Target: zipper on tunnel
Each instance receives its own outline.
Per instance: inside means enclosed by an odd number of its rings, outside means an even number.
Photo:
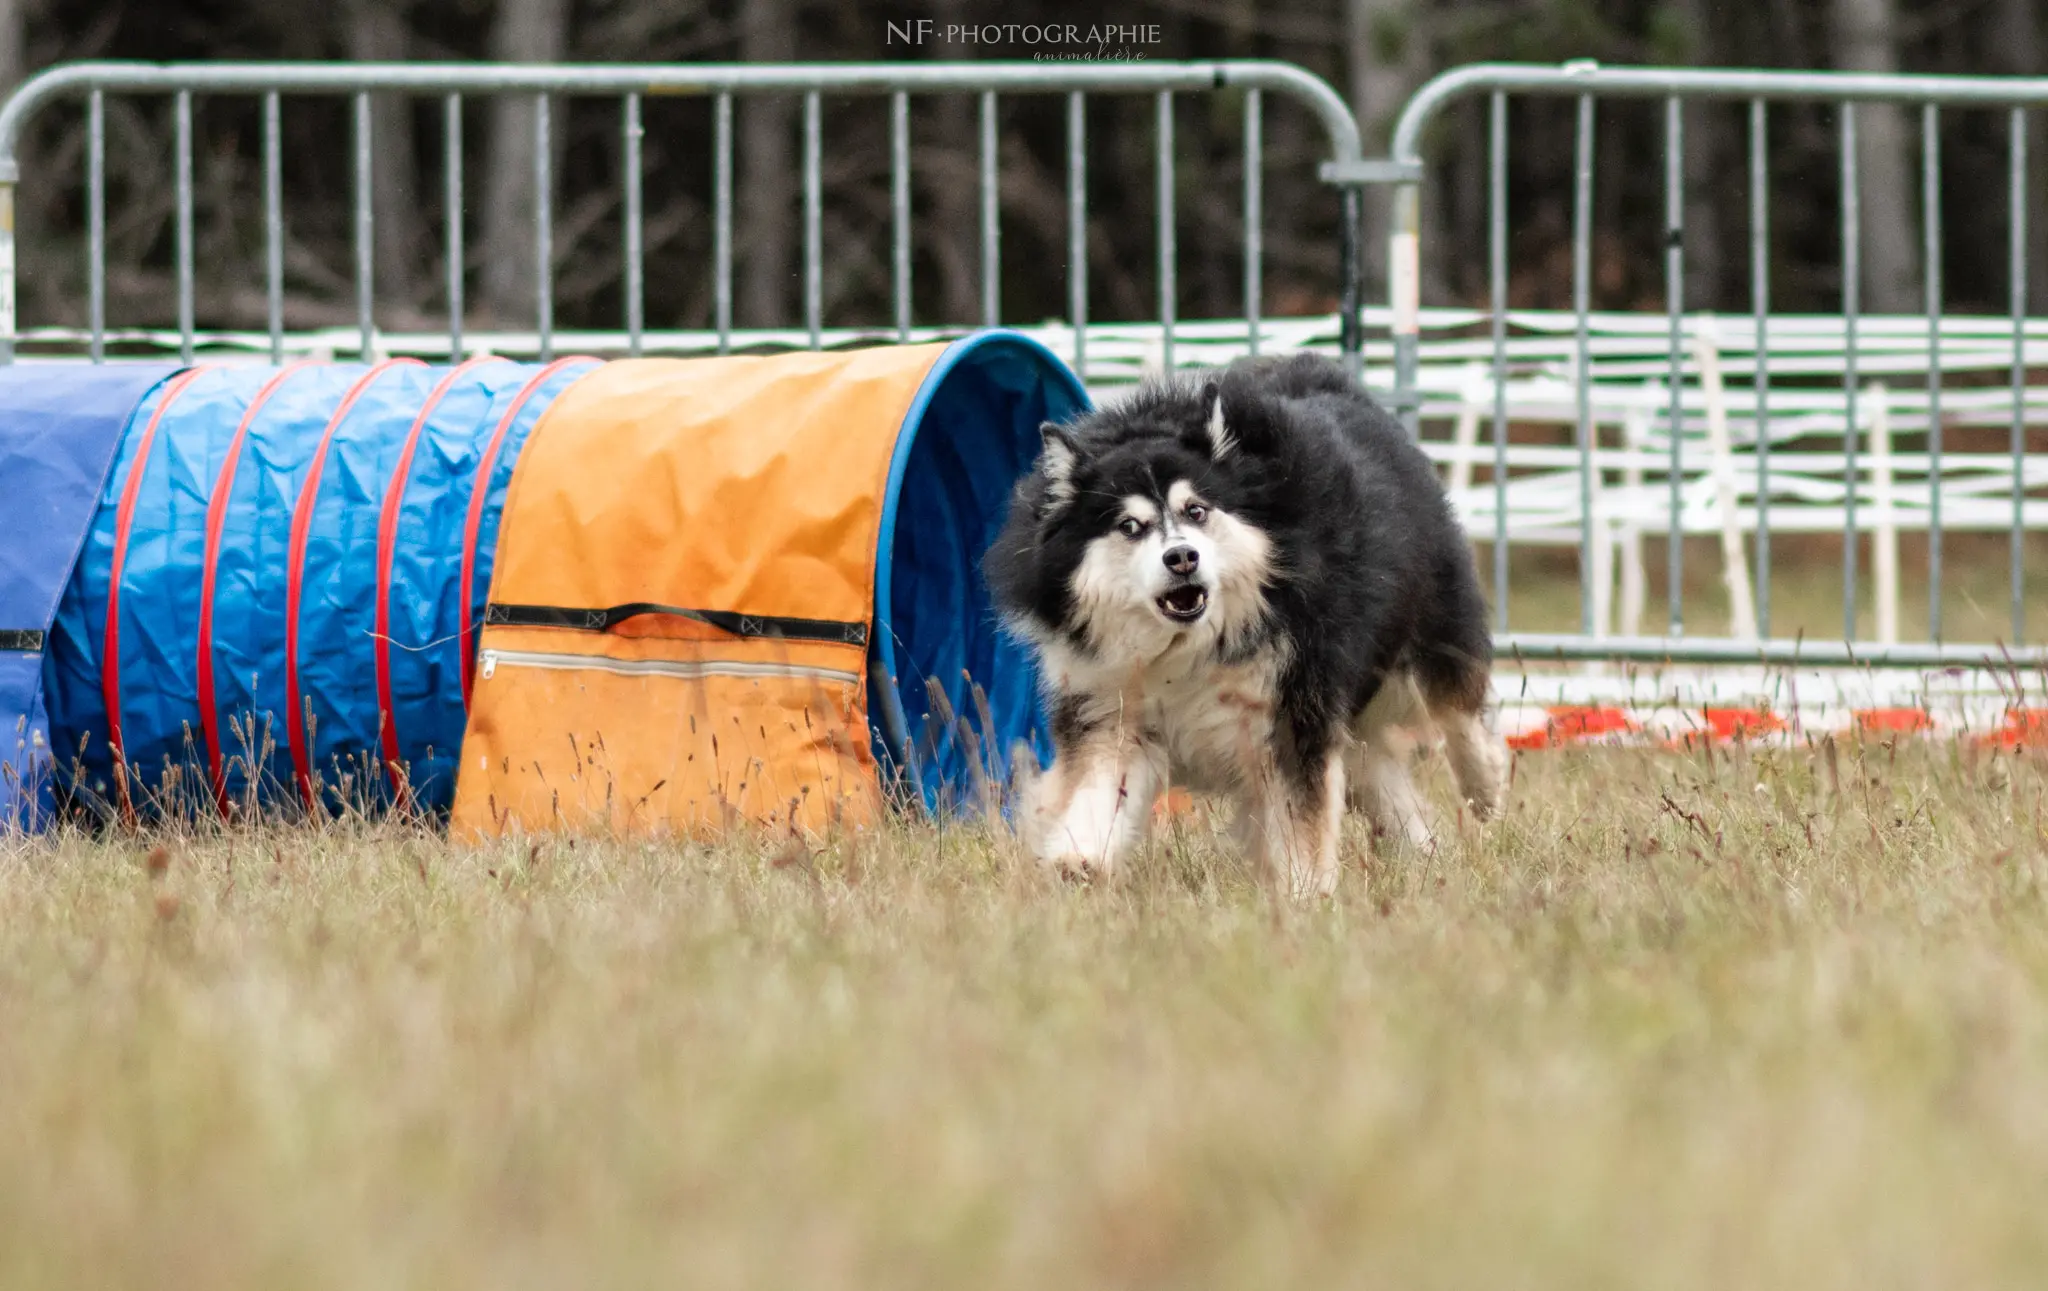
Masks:
[[[628,676],[662,676],[689,679],[712,677],[801,678],[848,684],[858,683],[859,675],[854,671],[816,666],[733,660],[693,661],[647,660],[623,660],[577,654],[489,649],[482,651],[479,671],[482,679],[491,679],[499,666],[561,670],[593,670]]]

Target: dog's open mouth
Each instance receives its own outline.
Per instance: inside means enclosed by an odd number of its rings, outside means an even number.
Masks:
[[[1177,588],[1158,598],[1157,604],[1161,612],[1172,621],[1187,623],[1199,619],[1206,609],[1208,599],[1206,591],[1198,585],[1188,584]]]

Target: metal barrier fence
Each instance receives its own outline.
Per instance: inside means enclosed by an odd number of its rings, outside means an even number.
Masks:
[[[1407,102],[1394,131],[1391,161],[1377,177],[1394,187],[1388,269],[1395,364],[1394,402],[1414,429],[1423,398],[1418,369],[1421,323],[1419,234],[1426,131],[1451,104],[1485,95],[1489,107],[1488,194],[1496,639],[1503,650],[1551,658],[1730,663],[1850,663],[1930,667],[1987,663],[2042,667],[2048,650],[1942,642],[1943,316],[1939,127],[1943,107],[2005,109],[2009,134],[2010,286],[2010,605],[2014,643],[2025,638],[2023,581],[2026,508],[2026,110],[2048,105],[2048,79],[1604,67],[1581,62],[1560,67],[1498,64],[1461,67],[1429,81]],[[1668,452],[1668,636],[1595,637],[1597,438],[1591,317],[1595,108],[1605,98],[1664,101],[1668,405],[1662,429]],[[1841,214],[1843,640],[1825,645],[1770,637],[1773,341],[1770,293],[1768,156],[1770,105],[1789,101],[1834,106],[1839,125]],[[1576,102],[1571,233],[1581,626],[1577,634],[1517,634],[1508,621],[1508,402],[1507,107],[1510,96],[1569,98]],[[1685,399],[1689,350],[1683,298],[1685,201],[1682,158],[1685,105],[1698,99],[1747,103],[1752,364],[1746,398],[1755,468],[1754,569],[1758,636],[1752,639],[1685,637],[1682,610]],[[1921,108],[1921,221],[1925,242],[1925,423],[1928,479],[1929,641],[1917,645],[1857,641],[1859,496],[1864,483],[1859,447],[1860,226],[1856,110],[1859,104],[1907,104]]]
[[[1000,236],[996,116],[998,95],[1065,94],[1067,109],[1069,301],[1076,368],[1085,372],[1088,312],[1086,131],[1088,94],[1156,95],[1158,322],[1166,367],[1172,367],[1176,320],[1174,95],[1234,88],[1244,90],[1245,309],[1256,339],[1261,290],[1262,94],[1277,95],[1305,106],[1321,126],[1331,151],[1321,177],[1340,191],[1342,350],[1356,368],[1361,349],[1358,229],[1359,187],[1376,173],[1361,158],[1358,133],[1347,106],[1329,85],[1298,66],[1270,61],[1081,64],[997,63],[585,66],[458,64],[180,64],[82,63],[55,67],[27,81],[0,106],[0,362],[12,361],[18,335],[13,207],[22,129],[35,114],[59,99],[85,99],[89,339],[92,358],[103,357],[105,337],[105,97],[110,94],[174,96],[178,329],[185,359],[194,351],[192,103],[196,94],[261,96],[269,330],[273,360],[284,354],[281,98],[287,95],[348,95],[353,101],[355,286],[362,353],[371,353],[375,338],[372,94],[442,95],[445,115],[449,353],[460,354],[463,334],[462,115],[465,95],[533,95],[535,319],[539,355],[549,357],[554,339],[549,95],[616,97],[620,101],[623,166],[625,328],[630,352],[638,353],[644,329],[641,176],[642,97],[656,94],[714,96],[714,309],[721,350],[731,335],[733,99],[740,96],[802,95],[803,308],[809,345],[818,347],[822,332],[822,95],[890,95],[893,320],[900,339],[912,333],[908,95],[953,92],[978,94],[982,322],[1000,323]]]
[[[1426,407],[1443,407],[1447,362],[1424,368],[1418,244],[1423,135],[1449,104],[1484,95],[1490,103],[1490,330],[1492,553],[1500,649],[1526,658],[1937,666],[1977,664],[2048,665],[2048,651],[1941,641],[1943,494],[1962,518],[1943,476],[1943,373],[1960,341],[1983,361],[1983,320],[1943,319],[1938,256],[1928,258],[1925,386],[1874,400],[1863,392],[1859,356],[1870,353],[1858,299],[1856,103],[1910,103],[1922,107],[1924,223],[1929,246],[1940,244],[1938,113],[1946,105],[2007,109],[2012,143],[2013,286],[2010,343],[2012,603],[2019,640],[2027,486],[2045,463],[2025,456],[2024,109],[2048,104],[2048,80],[1496,65],[1464,67],[1431,81],[1405,107],[1387,161],[1364,160],[1351,113],[1330,85],[1290,63],[1039,64],[1035,63],[597,66],[390,64],[68,64],[32,77],[0,106],[0,362],[12,361],[21,332],[16,311],[14,198],[23,128],[56,101],[83,101],[87,353],[97,362],[107,352],[106,100],[111,94],[172,100],[177,348],[188,361],[196,350],[193,98],[214,94],[260,100],[268,350],[274,362],[285,355],[282,116],[286,96],[345,97],[352,105],[355,348],[377,349],[372,95],[439,96],[445,127],[447,352],[460,355],[464,339],[462,117],[467,96],[530,96],[533,110],[534,352],[546,357],[555,345],[550,95],[617,99],[620,116],[623,310],[621,348],[638,354],[646,337],[641,152],[645,95],[696,95],[711,101],[712,331],[718,352],[732,343],[734,99],[775,94],[801,97],[802,326],[779,339],[815,347],[844,338],[824,327],[822,226],[825,95],[889,98],[890,331],[898,340],[931,335],[911,317],[910,95],[977,95],[981,323],[1002,322],[997,106],[1005,95],[1065,96],[1068,345],[1077,371],[1121,381],[1144,369],[1183,363],[1287,342],[1278,319],[1261,326],[1263,95],[1304,106],[1323,131],[1331,155],[1318,174],[1341,198],[1337,347],[1357,371],[1364,363],[1357,228],[1362,185],[1394,186],[1390,260],[1393,401],[1413,426]],[[1779,353],[1792,327],[1770,313],[1766,150],[1771,102],[1837,104],[1841,113],[1844,273],[1839,414],[1802,405],[1804,418],[1839,416],[1844,639],[1830,646],[1770,637],[1773,490],[1798,477],[1787,448],[1774,477],[1771,452],[1794,391],[1771,386],[1797,366]],[[1510,528],[1510,470],[1559,469],[1558,450],[1511,455],[1507,271],[1507,98],[1515,94],[1577,99],[1570,391],[1577,463],[1575,519],[1581,560],[1580,633],[1536,634],[1510,631],[1507,581]],[[1753,427],[1742,469],[1755,506],[1741,509],[1754,542],[1757,637],[1682,636],[1683,543],[1669,543],[1669,635],[1595,636],[1602,459],[1631,471],[1664,454],[1666,501],[1650,506],[1654,483],[1626,496],[1632,523],[1686,533],[1687,485],[1707,482],[1698,430],[1720,407],[1723,421]],[[1641,363],[1600,363],[1591,308],[1593,128],[1602,97],[1664,100],[1667,154],[1667,305],[1662,425],[1647,411]],[[1684,104],[1701,98],[1749,104],[1752,307],[1749,386],[1701,394],[1698,328],[1682,317]],[[1158,318],[1113,329],[1089,322],[1087,96],[1154,95]],[[1177,318],[1175,95],[1243,91],[1244,323],[1184,324]],[[1887,398],[1905,429],[1922,417],[1929,451],[1899,471],[1924,475],[1930,554],[1930,641],[1855,641],[1863,415]],[[1431,445],[1452,466],[1475,457],[1480,412],[1459,395],[1461,445]],[[1636,418],[1626,454],[1599,446],[1598,427],[1619,406]],[[1617,400],[1608,381],[1624,366],[1637,384]],[[1975,488],[1970,527],[1983,528],[1984,488]],[[1902,342],[1892,335],[1884,371],[1896,373]],[[1966,394],[1952,389],[1948,409],[1960,412]],[[1535,510],[1563,514],[1547,493]],[[1089,373],[1091,337],[1103,372]]]

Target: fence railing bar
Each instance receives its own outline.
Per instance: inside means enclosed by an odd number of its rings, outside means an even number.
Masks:
[[[714,195],[713,199],[714,249],[713,287],[714,301],[714,325],[718,339],[717,353],[729,353],[732,327],[732,213],[733,96],[728,92],[718,94],[714,101]]]
[[[464,203],[463,146],[462,132],[463,106],[460,94],[449,93],[443,99],[445,293],[447,300],[449,347],[449,361],[456,364],[462,357],[465,296]]]
[[[1761,98],[1749,102],[1750,231],[1751,288],[1756,338],[1754,346],[1755,451],[1758,476],[1756,496],[1755,577],[1759,637],[1769,639],[1771,631],[1770,530],[1771,489],[1768,397],[1770,384],[1769,342],[1769,215],[1767,137],[1767,105]]]
[[[87,216],[88,220],[88,322],[90,331],[89,358],[95,365],[104,361],[105,303],[105,108],[103,91],[93,90],[88,99],[87,161],[88,171]]]
[[[1507,95],[1498,91],[1489,96],[1489,291],[1493,397],[1492,426],[1495,517],[1492,554],[1496,630],[1504,634],[1510,628],[1507,481],[1507,442],[1508,426],[1506,352],[1506,329],[1508,274],[1507,209]]]
[[[372,200],[372,134],[371,101],[368,93],[359,91],[353,97],[353,137],[355,153],[354,198],[354,239],[360,360],[367,363],[374,361],[374,324],[373,303],[374,281],[374,210]]]
[[[1174,147],[1174,104],[1172,91],[1161,90],[1156,97],[1156,197],[1158,280],[1158,305],[1162,335],[1162,368],[1170,374],[1175,364],[1175,330],[1177,299],[1177,265],[1175,193],[1176,180]]]
[[[911,281],[911,219],[909,101],[907,93],[897,91],[890,98],[892,257],[892,291],[895,324],[899,343],[908,343],[912,324]]]
[[[1747,666],[1898,668],[1925,669],[1972,668],[2004,673],[2048,669],[2048,650],[2037,648],[2010,649],[1952,643],[1869,643],[1793,638],[1747,640],[1695,636],[1681,639],[1620,636],[1596,640],[1586,636],[1546,633],[1511,633],[1495,638],[1495,656],[1530,663],[1586,661],[1620,661],[1647,665],[1688,664]]]
[[[1361,160],[1357,126],[1343,98],[1325,81],[1300,66],[1272,60],[1210,60],[1126,62],[1012,63],[971,60],[958,62],[798,63],[527,64],[400,62],[373,63],[79,62],[54,67],[27,79],[0,109],[0,182],[16,182],[16,146],[23,122],[51,99],[97,87],[120,92],[165,93],[179,88],[209,93],[257,93],[268,90],[313,94],[343,94],[366,90],[412,94],[542,92],[558,95],[781,93],[825,92],[835,94],[1028,92],[1049,93],[1150,93],[1162,90],[1206,92],[1224,88],[1260,88],[1294,98],[1315,115],[1339,164]]]
[[[1589,94],[1578,97],[1575,135],[1573,224],[1572,229],[1573,303],[1576,326],[1576,436],[1579,453],[1580,555],[1580,629],[1589,637],[1593,632],[1595,603],[1593,546],[1595,532],[1593,510],[1594,427],[1590,385],[1591,231],[1593,194],[1595,101]]]
[[[625,311],[629,354],[637,358],[643,349],[645,264],[644,253],[642,95],[632,93],[624,96],[622,110],[622,134],[625,242]]]
[[[194,359],[194,250],[192,144],[192,96],[190,91],[179,91],[175,97],[175,158],[176,288],[181,362],[189,365]]]
[[[284,363],[284,229],[283,206],[281,96],[273,90],[264,95],[264,140],[266,287],[266,298],[270,359],[274,366]]]
[[[2011,444],[2013,466],[2012,521],[2010,555],[2010,597],[2012,641],[2017,644],[2027,639],[2024,594],[2024,505],[2027,491],[2024,478],[2026,369],[2023,338],[2027,304],[2027,146],[2025,109],[2014,107],[2009,115],[2009,256],[2010,298],[2013,329]]]
[[[1068,237],[1069,320],[1074,333],[1072,370],[1083,383],[1087,380],[1086,337],[1088,309],[1087,276],[1088,272],[1085,128],[1085,95],[1076,91],[1069,93],[1067,105]]]
[[[1262,220],[1263,142],[1263,114],[1262,91],[1250,88],[1244,95],[1243,149],[1244,187],[1243,307],[1247,329],[1248,353],[1254,357],[1260,353],[1261,339],[1263,232]]]
[[[1357,185],[1345,185],[1339,189],[1339,353],[1347,372],[1355,380],[1364,381],[1363,257],[1361,246],[1362,236],[1363,194]],[[1417,432],[1414,409],[1401,409],[1401,418],[1413,437]],[[1397,337],[1397,353],[1401,344]]]
[[[1942,637],[1942,599],[1943,558],[1942,471],[1943,431],[1941,408],[1943,380],[1940,359],[1940,329],[1943,306],[1942,211],[1940,187],[1939,105],[1928,103],[1922,107],[1922,182],[1923,280],[1928,334],[1926,388],[1927,401],[1930,505],[1928,540],[1928,638],[1938,643]]]
[[[1393,129],[1390,153],[1396,162],[1414,161],[1427,124],[1450,102],[1466,94],[1498,89],[1513,93],[1567,97],[1590,95],[1618,98],[1729,98],[1795,102],[1941,103],[1996,108],[2017,105],[2048,106],[2048,78],[1659,67],[1605,66],[1577,62],[1561,64],[1472,63],[1438,75],[1410,96]]]
[[[551,99],[545,92],[534,96],[534,159],[533,166],[536,296],[536,322],[538,337],[538,360],[544,364],[553,360],[553,304],[552,285],[553,249],[553,193]]]
[[[1683,307],[1684,166],[1683,161],[1683,102],[1675,97],[1665,101],[1666,202],[1665,275],[1669,336],[1669,453],[1668,482],[1670,523],[1667,544],[1668,632],[1674,637],[1683,635],[1683,541],[1681,527],[1683,472],[1682,467],[1684,366]]]
[[[979,152],[980,216],[983,325],[991,328],[1001,326],[1001,271],[1000,242],[998,96],[993,90],[983,91],[979,98],[980,147]]]
[[[817,91],[810,91],[803,96],[803,159],[804,312],[810,348],[821,348],[822,316],[822,249],[821,98]]]
[[[1861,302],[1860,191],[1858,140],[1855,103],[1845,102],[1840,105],[1840,223],[1844,333],[1844,476],[1843,589],[1844,640],[1855,640],[1858,600],[1858,534],[1856,518],[1859,477],[1857,462],[1860,427],[1858,406],[1857,335]]]

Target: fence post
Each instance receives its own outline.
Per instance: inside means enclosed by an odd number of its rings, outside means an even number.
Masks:
[[[1420,402],[1418,385],[1420,264],[1420,178],[1394,186],[1387,269],[1394,361],[1394,384],[1393,399],[1398,415],[1413,437],[1419,433]]]
[[[13,159],[0,160],[0,365],[14,362],[17,325],[16,297],[15,180]]]

